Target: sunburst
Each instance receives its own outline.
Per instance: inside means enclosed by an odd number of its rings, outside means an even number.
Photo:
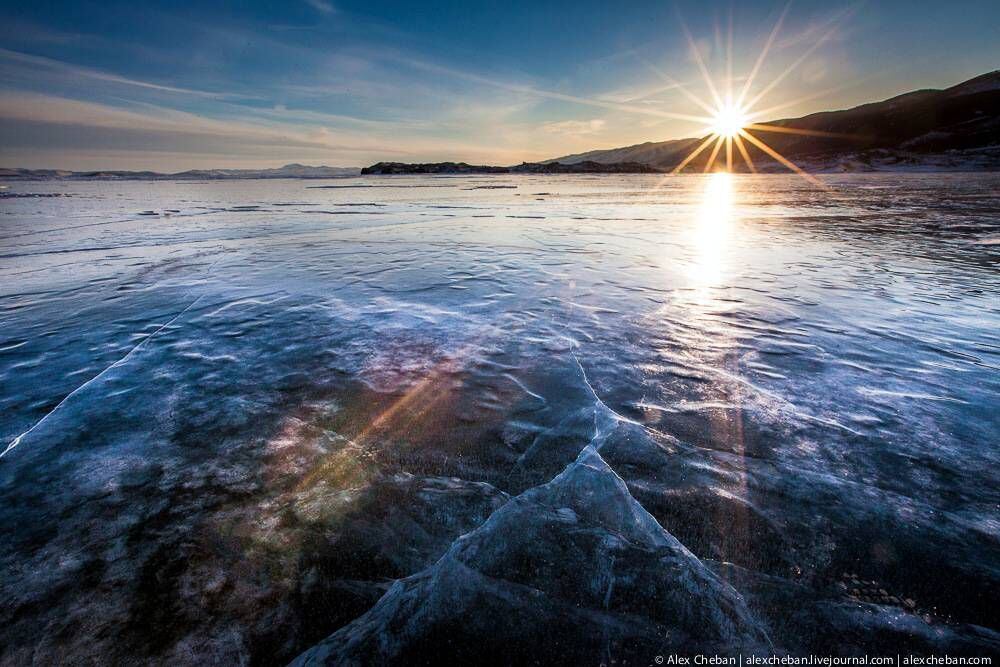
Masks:
[[[727,104],[718,109],[715,114],[712,121],[712,128],[713,133],[721,137],[730,138],[737,136],[740,132],[749,122],[747,115],[742,108],[734,104]]]
[[[779,34],[790,6],[790,2],[784,8],[771,31],[760,54],[746,77],[742,88],[736,95],[732,89],[733,49],[733,30],[730,16],[727,49],[727,77],[723,92],[713,80],[691,33],[682,17],[678,17],[690,50],[707,89],[710,101],[706,101],[669,77],[668,81],[708,115],[698,119],[705,124],[706,136],[673,170],[674,174],[679,173],[707,150],[709,154],[704,167],[705,172],[723,168],[727,171],[733,171],[736,160],[741,159],[749,171],[756,173],[757,169],[748,150],[748,143],[780,164],[818,186],[825,187],[823,183],[766,143],[758,134],[770,132],[811,136],[842,137],[846,135],[800,129],[755,122],[762,115],[789,106],[792,102],[754,111],[758,104],[765,100],[768,94],[835,33],[839,19],[835,20],[826,32],[789,66],[751,96],[754,82]]]

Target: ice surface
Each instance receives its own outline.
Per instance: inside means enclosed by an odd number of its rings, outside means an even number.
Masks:
[[[763,650],[768,640],[736,591],[715,577],[630,496],[624,483],[590,445],[552,482],[529,490],[506,504],[478,529],[460,538],[434,566],[396,584],[370,611],[294,661],[295,665],[334,664],[385,664],[416,655],[435,655],[437,660],[512,663],[640,662],[646,657],[674,651],[706,652]]]
[[[997,653],[995,601],[1000,595],[1000,361],[998,176],[986,174],[832,176],[822,191],[795,177],[540,176],[367,178],[315,189],[299,181],[175,183],[15,183],[12,196],[0,204],[0,595],[0,663],[86,662],[283,664],[302,654],[348,662],[403,649],[414,662],[475,653],[489,642],[517,637],[557,663],[586,655],[646,662],[673,642],[689,641],[721,650]],[[407,609],[435,622],[395,623]]]

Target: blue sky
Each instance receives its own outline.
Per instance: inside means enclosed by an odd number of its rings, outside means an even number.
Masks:
[[[447,159],[506,164],[585,150],[700,135],[705,125],[682,117],[702,112],[676,85],[708,100],[697,61],[700,54],[718,87],[741,89],[780,15],[785,19],[749,96],[785,73],[756,107],[773,110],[763,120],[849,106],[922,87],[944,87],[1000,67],[1000,4],[993,2],[794,2],[698,2],[354,2],[346,0],[289,0],[285,2],[3,2],[0,6],[0,165],[84,169],[113,168],[175,170],[188,168],[277,166],[288,162],[356,166],[381,160],[430,161]],[[733,25],[732,76],[727,75],[729,21]],[[688,26],[695,46],[686,39],[681,20]]]

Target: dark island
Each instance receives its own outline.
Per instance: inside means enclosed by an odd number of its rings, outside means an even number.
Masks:
[[[461,162],[417,163],[379,162],[369,167],[361,169],[361,175],[438,174],[488,174],[509,173],[509,169],[505,167],[480,165],[471,165]]]
[[[633,162],[599,163],[595,161],[584,161],[571,164],[564,164],[559,162],[539,163],[525,163],[509,167],[485,165],[472,165],[462,162],[418,163],[380,162],[361,170],[362,175],[445,174],[578,174],[582,173],[601,174],[631,174],[662,173],[661,169],[643,163]]]

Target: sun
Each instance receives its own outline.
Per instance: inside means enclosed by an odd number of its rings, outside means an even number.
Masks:
[[[805,171],[772,147],[758,135],[762,133],[772,133],[850,139],[857,136],[788,126],[783,124],[763,122],[762,118],[811,98],[807,96],[762,109],[759,103],[837,31],[840,20],[850,14],[846,13],[828,23],[826,31],[808,47],[802,55],[759,90],[754,87],[755,80],[779,34],[791,5],[789,1],[775,23],[759,55],[746,76],[733,76],[733,22],[730,14],[728,37],[724,50],[726,71],[718,86],[713,79],[699,47],[679,12],[678,17],[691,54],[704,82],[709,97],[704,99],[665,72],[655,69],[671,89],[677,90],[703,111],[705,115],[682,114],[667,110],[658,110],[657,115],[699,123],[706,132],[689,153],[671,171],[672,175],[680,173],[700,156],[704,159],[698,164],[704,173],[723,171],[732,173],[743,168],[738,164],[740,160],[748,171],[757,173],[752,152],[777,162],[820,188],[828,187],[821,181]],[[723,30],[716,24],[716,42],[721,45]],[[733,84],[741,79],[743,85],[735,90]]]
[[[728,104],[722,106],[716,111],[712,120],[711,131],[715,134],[727,138],[731,138],[739,135],[740,133],[749,122],[748,116],[742,108],[734,104]]]

